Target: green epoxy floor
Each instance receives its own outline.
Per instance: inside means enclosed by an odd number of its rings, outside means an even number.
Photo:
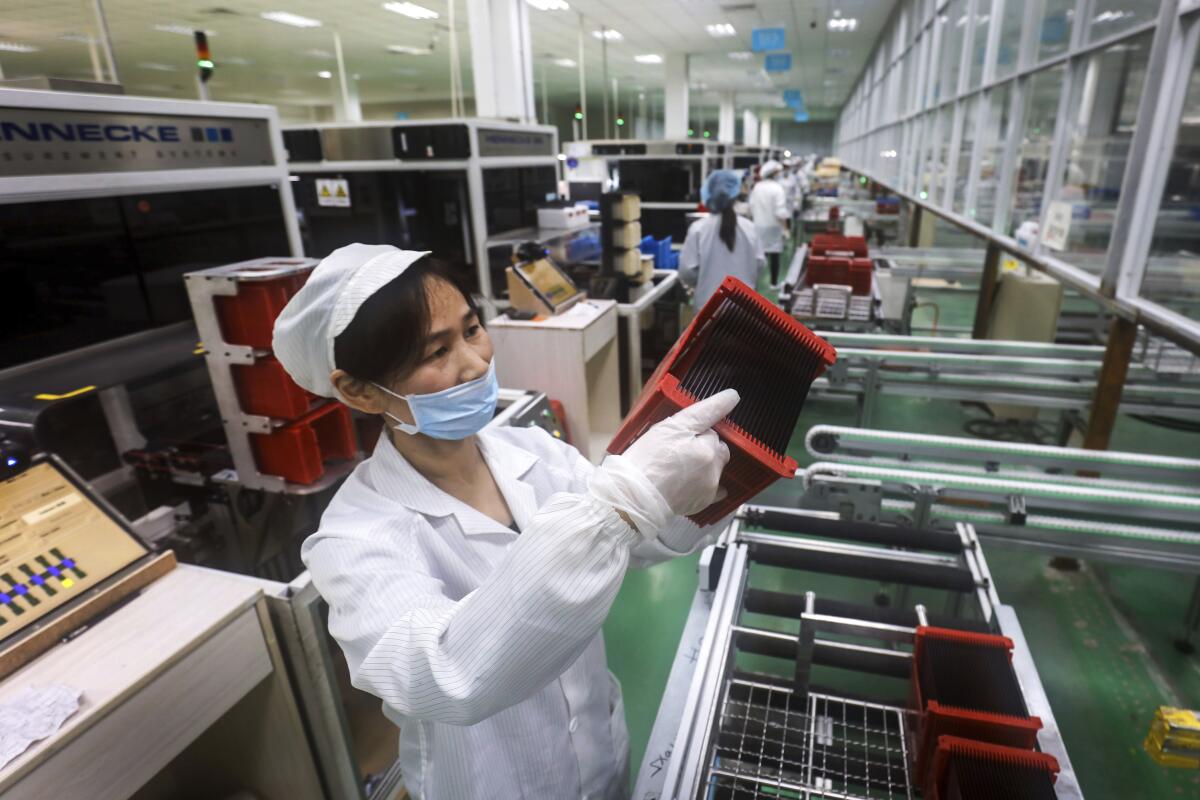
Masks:
[[[986,554],[1002,601],[1016,608],[1084,793],[1088,800],[1182,798],[1200,798],[1200,772],[1160,769],[1140,748],[1155,708],[1168,703],[1200,708],[1200,656],[1180,654],[1174,647],[1192,587],[1190,575],[1086,562],[1078,572],[1051,569],[1045,556],[1010,548],[986,547]],[[604,628],[610,667],[623,684],[631,743],[631,772],[636,776],[696,585],[697,555],[628,574]],[[951,402],[891,397],[879,414],[878,428],[963,436],[962,423],[978,413]],[[1113,449],[1195,457],[1200,451],[1200,435],[1169,431],[1122,416],[1113,435]],[[816,399],[807,403],[789,451],[802,465],[810,461],[803,447],[803,434],[816,423],[855,425],[853,404]],[[794,505],[798,486],[781,481],[759,496],[762,502]],[[969,316],[940,297],[942,324]],[[797,591],[815,587],[791,585],[786,574],[770,579],[782,590]]]

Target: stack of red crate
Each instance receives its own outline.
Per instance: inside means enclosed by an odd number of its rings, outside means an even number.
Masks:
[[[843,236],[835,233],[820,233],[813,236],[806,264],[807,285],[826,284],[850,285],[853,294],[868,294],[872,290],[873,264],[868,255],[866,240],[862,237]]]
[[[249,434],[258,470],[263,474],[279,476],[292,483],[306,485],[314,483],[324,474],[326,460],[353,458],[357,451],[351,414],[347,407],[336,401],[324,401],[304,390],[294,382],[273,354],[257,354],[252,363],[231,367],[242,413],[271,417],[285,422],[268,434]],[[215,296],[216,310],[224,341],[267,351],[271,350],[274,321],[290,299],[303,285],[310,273],[306,271],[260,281],[239,281],[237,295]]]

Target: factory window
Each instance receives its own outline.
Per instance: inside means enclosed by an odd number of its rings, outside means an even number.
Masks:
[[[1199,321],[1196,299],[1200,294],[1200,231],[1200,54],[1192,68],[1174,149],[1168,169],[1166,185],[1154,228],[1149,260],[1140,293]]]
[[[978,0],[976,8],[971,48],[969,56],[969,89],[979,88],[984,70],[987,47],[988,32],[992,22],[990,11],[992,5],[991,0]]]
[[[977,186],[974,209],[968,209],[968,214],[974,216],[979,223],[989,226],[995,224],[995,210],[996,192],[1000,176],[1009,129],[1009,121],[1013,83],[1009,82],[990,91],[985,99],[985,114],[979,135],[981,139],[980,159],[976,166],[977,176]]]
[[[1037,221],[1040,217],[1043,191],[1054,134],[1059,103],[1066,67],[1060,66],[1036,73],[1023,86],[1025,122],[1019,146],[1010,218],[1012,231],[1028,218]]]
[[[1076,0],[1045,0],[1038,43],[1038,61],[1044,60],[1067,50],[1070,42],[1072,25]]]
[[[1072,96],[1068,114],[1061,123],[1066,125],[1066,148],[1061,185],[1054,199],[1072,205],[1072,218],[1065,253],[1067,259],[1086,267],[1102,262],[1108,247],[1145,77],[1152,38],[1152,33],[1145,33],[1089,55],[1084,61],[1075,63],[1072,79]]]
[[[1000,79],[1013,75],[1018,66],[1023,22],[1026,10],[1026,0],[1004,0],[996,63],[995,78]]]
[[[963,214],[967,213],[965,206],[967,192],[973,161],[973,151],[976,135],[975,127],[976,123],[977,97],[972,97],[962,104],[963,109],[962,132],[957,164],[954,174],[953,197],[952,208],[956,213]]]
[[[942,12],[937,21],[941,32],[941,45],[938,66],[939,81],[936,85],[934,100],[939,101],[957,96],[964,37],[968,20],[966,0],[953,0]]]
[[[1162,0],[1096,0],[1093,10],[1088,31],[1088,42],[1094,42],[1102,40],[1141,24],[1154,21],[1158,15]]]

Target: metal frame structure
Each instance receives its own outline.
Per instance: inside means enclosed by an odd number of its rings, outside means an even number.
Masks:
[[[383,129],[422,127],[442,124],[467,126],[470,137],[470,156],[460,159],[441,158],[408,160],[381,157],[368,160],[325,160],[317,162],[297,161],[287,165],[291,173],[406,171],[460,171],[466,174],[472,246],[469,250],[475,258],[481,296],[490,304],[498,305],[492,284],[488,255],[489,245],[508,239],[511,231],[487,231],[483,174],[486,169],[550,166],[559,171],[559,149],[558,130],[556,126],[515,123],[501,120],[470,118],[452,118],[378,122],[334,123],[287,126],[287,130],[314,130],[325,131]],[[505,156],[481,156],[480,129],[543,134],[551,137],[551,149],[546,155]]]
[[[303,250],[295,207],[288,177],[287,162],[277,110],[265,105],[188,101],[101,94],[66,93],[0,88],[0,108],[106,113],[114,115],[151,115],[248,120],[260,120],[268,124],[273,161],[270,165],[115,171],[24,176],[5,176],[0,168],[0,203],[27,203],[78,198],[114,197],[134,193],[174,192],[248,186],[271,185],[277,187],[291,256],[303,256]]]
[[[677,656],[648,751],[634,794],[676,800],[716,797],[913,798],[919,790],[909,772],[912,711],[887,693],[887,680],[872,688],[873,676],[906,683],[911,673],[911,646],[917,626],[930,624],[1003,634],[1014,640],[1013,665],[1030,712],[1042,719],[1039,747],[1057,758],[1062,769],[1055,786],[1056,795],[1065,800],[1083,796],[1013,609],[1001,604],[973,527],[961,523],[948,533],[837,522],[814,512],[746,505],[702,560],[700,595],[712,594],[694,605],[686,631],[694,631],[692,616],[708,614],[700,647],[684,641]],[[754,567],[783,568],[886,583],[898,588],[897,608],[884,611],[835,597],[777,592],[752,586]],[[766,656],[794,664],[786,676],[741,662],[740,656]],[[944,597],[945,609],[934,612],[908,600],[910,590],[929,598]],[[676,731],[670,750],[660,756],[660,734]],[[683,701],[671,684],[691,678]],[[696,664],[691,674],[680,668],[680,657]],[[749,531],[756,526],[785,533]]]
[[[1151,242],[1200,39],[1200,4],[1192,0],[1160,0],[1153,18],[1145,15],[1110,36],[1094,29],[1105,20],[1097,15],[1098,0],[1074,0],[1070,38],[1063,50],[1043,58],[1037,54],[1047,0],[907,0],[899,4],[838,121],[837,150],[847,168],[890,188],[919,210],[927,210],[975,236],[1074,287],[1125,321],[1141,324],[1195,352],[1200,352],[1200,323],[1142,294]],[[1044,224],[1050,201],[1058,198],[1070,148],[1070,119],[1083,90],[1089,57],[1147,34],[1152,38],[1143,85],[1164,89],[1142,91],[1102,274],[1095,275],[1048,251],[1041,238],[1027,251],[1007,235],[1016,171],[1034,77],[1057,67],[1064,70],[1053,142],[1049,150],[1041,211]],[[1001,153],[993,219],[987,225],[974,219],[974,201],[979,197],[980,157],[988,146]],[[1018,58],[1008,74],[998,74],[999,39],[1005,18],[1020,20]],[[955,191],[966,114],[974,115],[969,174],[960,204]],[[970,59],[979,46],[977,31],[985,37],[979,81],[974,80]],[[1008,132],[1000,137],[997,103],[1008,92]],[[942,40],[962,24],[961,50],[951,53]],[[956,86],[944,91],[952,62],[959,65]]]

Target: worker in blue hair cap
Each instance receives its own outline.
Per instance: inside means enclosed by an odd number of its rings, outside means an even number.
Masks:
[[[679,277],[682,282],[695,290],[693,302],[695,308],[701,308],[728,274],[736,277],[752,287],[756,285],[766,257],[753,223],[735,213],[734,204],[741,192],[742,182],[740,173],[730,170],[718,170],[710,173],[701,190],[701,200],[712,214],[693,223],[688,230],[679,261]]]

